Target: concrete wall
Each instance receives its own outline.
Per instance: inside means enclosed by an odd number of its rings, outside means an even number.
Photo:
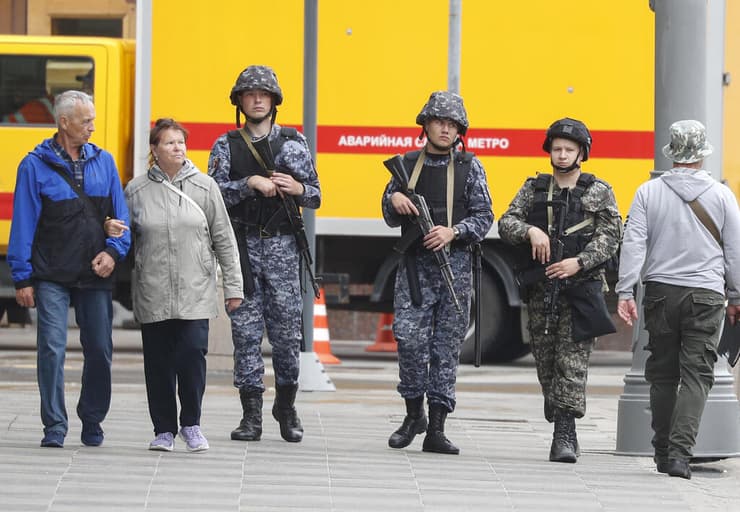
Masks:
[[[32,35],[51,35],[51,18],[65,17],[72,18],[118,18],[123,20],[123,38],[134,38],[136,26],[136,8],[135,0],[97,0],[93,2],[86,0],[27,0],[27,34]]]
[[[26,0],[0,0],[0,34],[26,34]]]

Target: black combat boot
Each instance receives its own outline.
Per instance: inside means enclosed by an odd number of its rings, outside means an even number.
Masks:
[[[577,457],[579,457],[581,453],[580,448],[577,437],[575,425],[575,421],[574,421],[572,430],[570,433],[570,438],[571,444]]]
[[[262,433],[262,415],[263,399],[261,391],[248,392],[240,389],[240,399],[242,406],[243,416],[238,427],[231,432],[231,439],[239,441],[259,441]]]
[[[417,434],[420,434],[426,431],[428,423],[426,415],[424,411],[424,395],[411,399],[405,399],[407,413],[402,424],[390,437],[388,441],[389,446],[393,448],[403,448],[409,445]]]
[[[439,405],[430,404],[429,409],[429,422],[426,435],[423,444],[423,451],[428,452],[432,452],[446,454],[459,454],[459,448],[450,442],[444,433],[444,425],[448,411]]]
[[[555,411],[555,423],[553,435],[553,439],[549,456],[549,460],[555,462],[575,463],[577,459],[577,455],[572,440],[575,436],[575,419],[571,413],[559,409]]]
[[[668,475],[680,477],[686,479],[691,479],[691,470],[688,461],[676,459],[668,459],[665,467],[665,471]]]
[[[289,442],[301,442],[303,435],[303,428],[294,405],[295,398],[298,387],[297,383],[294,385],[276,385],[276,395],[274,404],[272,410],[272,415],[280,423],[280,432],[283,439]]]

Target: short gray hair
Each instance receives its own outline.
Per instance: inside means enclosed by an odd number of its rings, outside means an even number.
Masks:
[[[63,92],[56,96],[54,104],[54,118],[57,125],[59,125],[59,120],[62,115],[67,115],[71,113],[77,103],[94,105],[92,96],[84,92],[76,90],[69,90]]]

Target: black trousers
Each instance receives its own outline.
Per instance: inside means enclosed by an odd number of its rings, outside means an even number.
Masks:
[[[208,349],[208,339],[209,323],[207,319],[193,320],[184,320],[175,319],[141,325],[143,348],[145,378],[149,411],[155,434],[170,432],[174,434],[178,433],[177,396],[179,396],[181,409],[179,419],[180,426],[200,425],[202,397],[204,393],[206,380],[206,356]]]

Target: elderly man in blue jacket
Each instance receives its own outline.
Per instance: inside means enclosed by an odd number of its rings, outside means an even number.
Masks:
[[[67,319],[70,302],[74,306],[84,358],[82,381],[77,413],[82,422],[81,442],[89,447],[102,444],[104,436],[101,424],[109,409],[111,396],[112,324],[112,276],[117,262],[126,257],[130,244],[130,234],[125,229],[119,237],[107,237],[104,228],[105,218],[116,218],[124,225],[128,225],[128,212],[115,163],[111,154],[88,142],[94,130],[95,109],[91,96],[79,91],[66,91],[55,99],[55,119],[58,131],[53,137],[42,142],[22,160],[18,168],[8,255],[8,260],[16,290],[16,300],[20,306],[37,308],[37,373],[41,402],[41,418],[45,429],[41,447],[62,447],[68,430],[68,421],[64,398],[64,365],[67,340]]]

